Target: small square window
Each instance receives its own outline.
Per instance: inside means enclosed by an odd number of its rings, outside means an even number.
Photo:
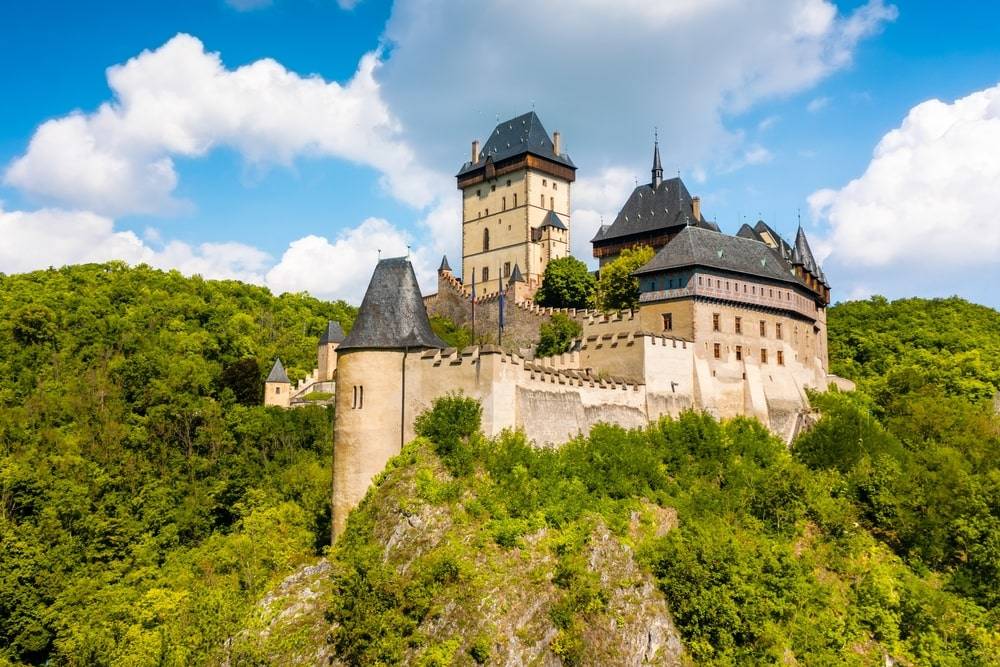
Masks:
[[[546,187],[547,185],[547,179],[543,179],[542,184],[543,187]]]

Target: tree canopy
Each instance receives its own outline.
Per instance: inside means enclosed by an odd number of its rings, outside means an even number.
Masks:
[[[551,260],[546,267],[541,284],[534,298],[536,303],[545,307],[582,309],[592,307],[596,280],[585,263],[571,256]]]
[[[654,257],[654,251],[648,245],[623,250],[619,257],[601,267],[595,291],[595,303],[598,310],[607,311],[635,309],[638,305],[639,297],[639,281],[631,275]]]

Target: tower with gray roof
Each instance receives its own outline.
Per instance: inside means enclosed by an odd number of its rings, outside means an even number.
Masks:
[[[291,382],[282,364],[280,358],[276,358],[271,370],[265,382],[265,405],[286,408],[290,405]]]
[[[575,179],[576,166],[563,150],[559,132],[549,134],[533,111],[497,124],[484,143],[473,141],[470,159],[462,165],[457,174],[457,184],[462,193],[462,239],[463,245],[462,280],[466,289],[470,291],[474,276],[478,295],[499,292],[509,281],[514,267],[519,266],[529,294],[538,288],[548,261],[569,255],[571,230],[570,211],[570,188]]]

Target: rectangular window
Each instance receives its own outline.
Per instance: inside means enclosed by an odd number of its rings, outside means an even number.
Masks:
[[[672,331],[672,313],[665,313],[662,315],[663,327],[663,331]]]
[[[703,285],[703,277],[701,276],[699,276],[699,285]]]
[[[778,365],[784,365],[784,357],[783,352],[782,350],[778,350],[776,354],[777,356],[777,361]]]
[[[491,185],[491,192],[495,192],[496,188],[496,186],[495,185]]]
[[[489,268],[487,267],[483,267],[482,270],[482,280],[485,284],[489,279]]]
[[[504,267],[504,277],[510,277],[511,270],[510,263],[511,262],[505,262]]]
[[[275,393],[276,395],[281,393],[281,389],[280,386],[276,386],[275,389]]]
[[[767,364],[768,362],[768,353],[767,349],[762,348],[760,351],[760,360],[762,364]]]
[[[719,343],[715,343],[714,346],[714,358],[716,359],[720,359],[721,357],[721,346]]]
[[[506,186],[509,187],[511,186],[511,181],[509,178],[506,182]]]
[[[353,398],[352,409],[362,409],[364,400],[364,391],[363,386],[355,385],[353,388]]]
[[[769,289],[769,296],[773,298],[773,289]]]
[[[505,195],[503,198],[502,196],[502,210],[504,210],[504,212],[507,208],[506,199]]]
[[[554,197],[550,197],[550,210],[554,210]]]
[[[542,184],[543,187],[546,187],[547,185],[547,179],[543,179]]]
[[[742,350],[742,346],[738,345],[735,348],[736,360],[740,362],[743,358]]]
[[[780,323],[776,323],[775,325],[775,329],[776,339],[781,340],[782,340],[782,324]]]
[[[552,186],[553,190],[557,190],[557,182],[553,181]]]
[[[720,327],[720,315],[717,313],[713,313],[713,331],[717,332],[721,330]]]
[[[544,203],[544,194],[541,194],[540,197],[540,207],[543,208],[544,208],[545,204]]]
[[[735,320],[735,333],[740,334],[742,333],[742,330],[741,317],[736,317]]]
[[[728,291],[730,288],[730,282],[728,281],[726,281],[726,290]]]
[[[759,324],[759,328],[760,336],[762,337],[766,337],[766,321],[764,320],[760,320]]]
[[[516,193],[514,193],[513,198],[513,206],[516,208],[518,205],[518,194]]]

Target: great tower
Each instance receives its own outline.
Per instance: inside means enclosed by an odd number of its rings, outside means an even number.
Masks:
[[[517,267],[532,293],[539,285],[548,261],[569,255],[571,227],[570,221],[571,185],[575,179],[576,168],[569,156],[562,152],[560,133],[549,135],[533,111],[498,124],[480,149],[479,140],[473,141],[470,160],[463,164],[457,175],[457,184],[462,193],[462,279],[466,290],[471,290],[474,275],[478,294],[494,293],[507,283]]]

